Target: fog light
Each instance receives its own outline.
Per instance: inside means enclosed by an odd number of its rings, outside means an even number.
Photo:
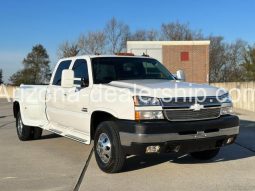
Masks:
[[[228,138],[226,143],[229,144],[233,142],[234,141],[234,137],[229,137],[231,138]]]
[[[221,115],[227,115],[235,113],[233,112],[233,108],[231,107],[222,107],[221,110]]]
[[[146,149],[146,153],[155,153],[159,152],[160,148],[160,146],[156,145],[158,146],[148,146]]]

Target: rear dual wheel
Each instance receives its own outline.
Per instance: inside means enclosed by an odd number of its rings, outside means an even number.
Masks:
[[[22,118],[20,112],[18,112],[16,119],[16,126],[18,138],[22,141],[33,140],[40,139],[42,134],[42,129],[38,127],[27,126],[23,124]]]

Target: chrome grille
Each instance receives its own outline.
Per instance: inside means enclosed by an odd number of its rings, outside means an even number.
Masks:
[[[218,101],[216,97],[178,97],[180,98],[176,97],[178,98],[167,98],[161,99],[162,106],[165,108],[190,108],[190,106],[195,104],[196,103],[203,105],[206,107],[216,107],[221,105],[219,101]]]
[[[198,111],[196,111],[189,109],[165,109],[164,112],[165,117],[170,121],[188,121],[201,120],[218,118],[220,115],[220,107],[213,108],[208,107],[210,108],[205,108]]]

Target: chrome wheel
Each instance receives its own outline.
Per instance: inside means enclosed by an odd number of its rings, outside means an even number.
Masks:
[[[97,149],[96,147],[97,153],[102,161],[102,162],[107,163],[108,163],[111,158],[111,143],[109,138],[107,134],[103,133],[101,133],[98,140],[97,145]]]
[[[19,134],[22,135],[23,127],[23,125],[21,117],[20,117],[18,121],[18,126],[17,124]]]

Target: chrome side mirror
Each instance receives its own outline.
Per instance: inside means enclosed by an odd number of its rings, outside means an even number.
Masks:
[[[179,70],[176,72],[176,76],[177,80],[184,81],[185,81],[185,74],[183,70]]]

